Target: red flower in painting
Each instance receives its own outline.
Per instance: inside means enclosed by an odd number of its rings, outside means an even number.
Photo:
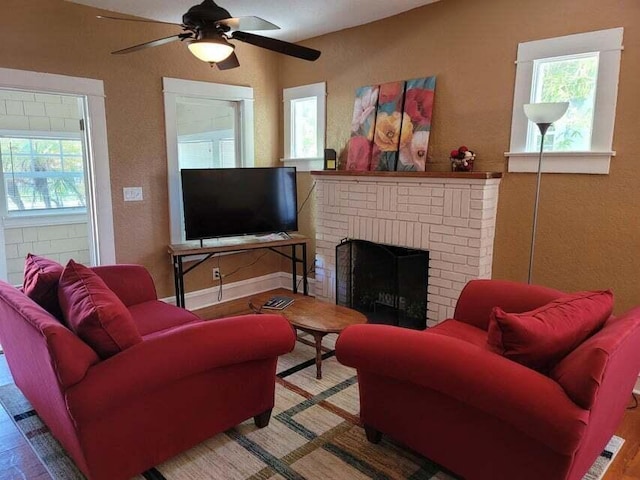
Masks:
[[[371,156],[371,152],[372,146],[370,141],[365,137],[361,136],[351,137],[349,144],[349,150],[348,155],[347,170],[364,171],[368,170]]]
[[[381,86],[379,94],[379,103],[382,104],[394,102],[398,101],[399,97],[401,100],[402,92],[402,88],[404,88],[404,82],[392,82]]]
[[[431,118],[433,103],[434,91],[425,89],[414,88],[407,91],[405,97],[405,113],[409,114],[414,125],[414,127],[419,126],[429,126],[431,123]]]

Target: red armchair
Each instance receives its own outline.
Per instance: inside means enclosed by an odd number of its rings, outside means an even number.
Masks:
[[[158,301],[152,279],[143,267],[130,265],[118,265],[93,269],[127,306],[144,341],[102,361],[93,349],[59,321],[12,286],[0,281],[0,338],[15,382],[32,404],[44,422],[89,479],[103,480],[127,479],[216,434],[254,416],[258,427],[266,426],[274,403],[276,362],[278,356],[292,350],[295,340],[293,331],[287,320],[277,315],[251,315],[204,322],[186,310]]]
[[[336,347],[338,361],[357,369],[360,394],[361,418],[369,441],[378,442],[384,433],[469,480],[530,479],[581,479],[613,434],[622,417],[640,369],[640,309],[635,309],[618,318],[610,318],[601,329],[560,361],[547,376],[491,351],[487,346],[487,326],[492,308],[496,305],[509,312],[526,312],[565,294],[546,288],[504,281],[478,280],[469,283],[462,292],[453,318],[425,331],[415,331],[380,325],[360,325],[347,328],[339,337]]]

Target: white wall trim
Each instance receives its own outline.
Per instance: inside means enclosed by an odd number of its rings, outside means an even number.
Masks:
[[[195,310],[224,303],[278,288],[292,289],[291,273],[286,272],[276,272],[274,273],[223,285],[222,289],[223,293],[222,301],[217,301],[218,297],[219,287],[216,286],[192,292],[186,292],[185,297],[186,308],[189,310]],[[176,304],[175,296],[163,298],[161,300],[172,305]],[[309,283],[309,292],[313,291],[314,285],[314,279],[308,279]],[[302,287],[302,277],[298,275],[297,279]],[[301,287],[298,293],[302,293]]]
[[[614,151],[606,152],[554,152],[544,153],[542,161],[542,165],[541,169],[543,173],[571,173],[594,174],[608,174],[609,172],[611,158],[616,155]],[[508,172],[529,173],[536,173],[538,168],[539,153],[527,152],[508,152],[504,155],[509,157],[508,168]]]
[[[0,68],[0,88],[7,89],[28,90],[46,93],[61,94],[82,95],[86,97],[87,145],[89,160],[89,166],[87,174],[88,208],[93,214],[94,223],[91,235],[91,240],[96,248],[91,263],[95,265],[116,263],[109,158],[106,119],[104,85],[102,80],[10,69]],[[0,268],[4,267],[5,256],[3,251],[0,257]]]
[[[184,243],[182,196],[178,156],[177,112],[176,103],[178,97],[192,97],[239,102],[240,106],[239,110],[240,134],[241,139],[240,146],[241,161],[243,167],[253,167],[255,160],[254,137],[254,96],[252,87],[247,87],[178,79],[163,77],[163,82],[168,178],[170,229],[170,239],[172,244]]]
[[[324,170],[324,158],[316,158],[294,159],[284,158],[286,159],[281,159],[285,167],[296,167],[297,172],[307,172],[317,170]]]

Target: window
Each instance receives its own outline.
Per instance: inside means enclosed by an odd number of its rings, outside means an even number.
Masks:
[[[82,140],[62,137],[1,136],[0,141],[0,156],[2,163],[3,184],[6,202],[6,214],[13,215],[29,212],[47,213],[82,212],[86,211]]]
[[[325,135],[326,83],[321,83],[283,89],[284,111],[284,138],[285,156],[284,161],[286,166],[295,166],[301,171],[323,168],[323,162]]]
[[[612,146],[618,79],[622,46],[623,28],[611,29],[523,43],[519,45],[512,122],[511,144],[509,153],[509,172],[536,172],[541,134],[537,126],[528,121],[523,111],[523,104],[530,103],[569,101],[570,106],[565,116],[553,124],[545,136],[543,171],[559,173],[608,173],[610,160],[613,155]]]
[[[185,242],[180,169],[187,168],[219,168],[254,167],[253,120],[253,88],[203,82],[164,78],[165,119],[167,147],[171,234],[171,244],[177,244]]]

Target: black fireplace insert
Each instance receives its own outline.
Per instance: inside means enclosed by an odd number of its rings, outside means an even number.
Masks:
[[[426,328],[429,252],[425,251],[375,243],[362,240],[345,239],[336,248],[336,303],[359,311],[365,315],[370,323],[385,324],[421,330]]]

